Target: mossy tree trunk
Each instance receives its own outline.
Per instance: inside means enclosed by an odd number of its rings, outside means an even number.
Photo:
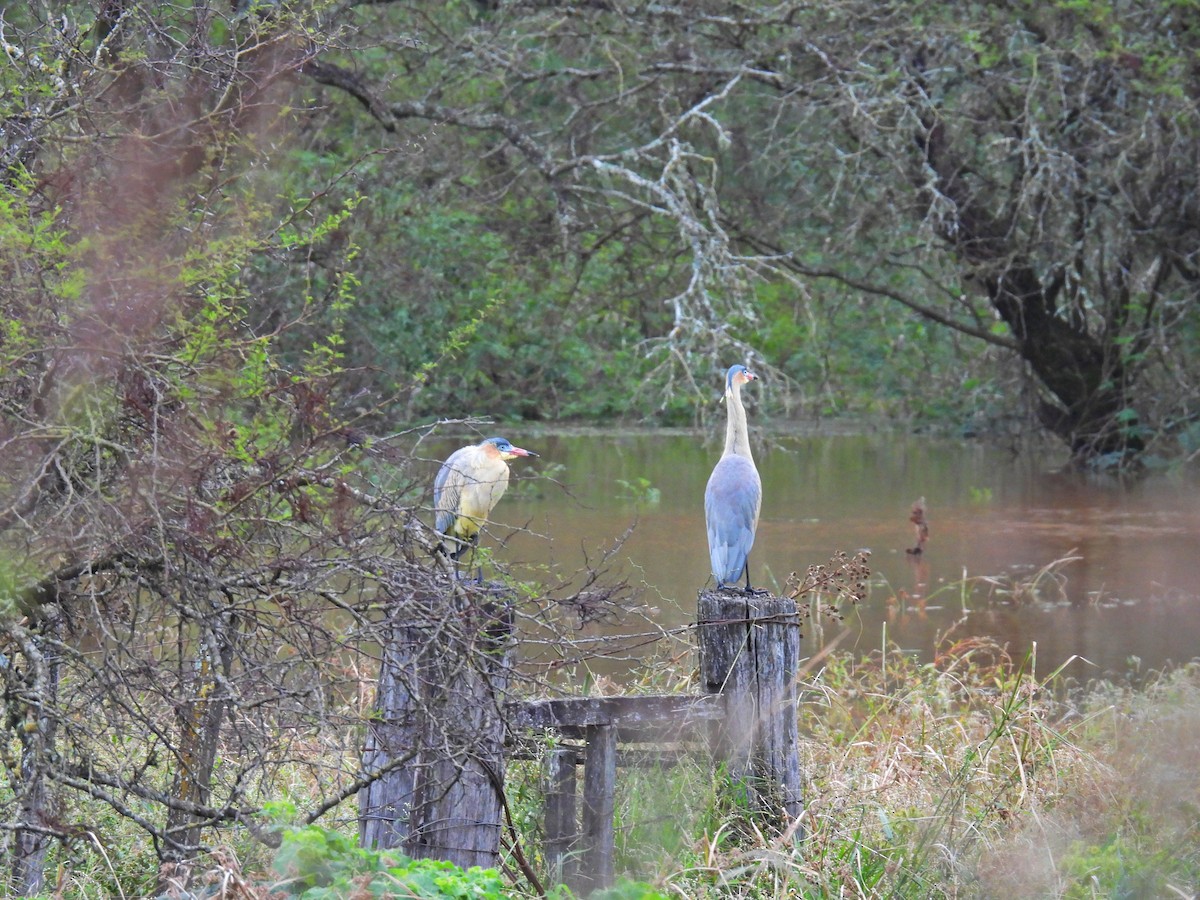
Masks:
[[[22,745],[18,772],[9,774],[18,788],[18,821],[22,824],[14,833],[12,851],[12,886],[18,896],[32,896],[43,892],[45,858],[50,846],[52,834],[58,830],[58,805],[52,791],[48,771],[54,758],[57,727],[54,713],[59,687],[59,666],[56,645],[61,638],[61,621],[55,608],[47,608],[46,615],[35,631],[26,633],[21,645],[20,660],[4,658],[5,676],[17,676],[4,693],[10,697],[6,711],[9,718],[18,719]]]
[[[167,815],[166,832],[170,843],[160,854],[163,861],[160,889],[165,892],[173,885],[186,885],[190,878],[190,861],[199,852],[203,820],[195,811],[207,806],[211,795],[213,773],[228,705],[227,685],[232,668],[238,629],[236,617],[227,609],[216,609],[201,631],[198,654],[190,664],[194,666],[187,697],[177,710],[178,737],[173,780]]]

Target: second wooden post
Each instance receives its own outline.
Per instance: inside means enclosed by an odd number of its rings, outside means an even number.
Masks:
[[[726,718],[716,727],[714,752],[725,763],[732,779],[744,789],[752,809],[776,817],[783,828],[791,826],[803,812],[801,775],[799,764],[797,710],[798,695],[797,676],[800,646],[799,623],[795,601],[775,596],[753,596],[734,591],[702,591],[698,599],[700,676],[705,690],[724,697]]]

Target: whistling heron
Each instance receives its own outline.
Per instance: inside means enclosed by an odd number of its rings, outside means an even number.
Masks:
[[[761,507],[762,491],[760,477],[753,461],[749,442],[746,413],[741,398],[742,386],[757,379],[756,375],[743,365],[734,365],[727,371],[725,397],[728,409],[726,436],[723,455],[712,471],[705,492],[705,511],[711,566],[718,590],[735,587],[744,573],[746,593],[758,593],[750,584],[748,557],[753,544]]]
[[[480,530],[484,527],[490,513],[507,489],[509,478],[508,461],[520,457],[535,457],[539,454],[515,446],[503,437],[491,437],[478,444],[458,449],[443,463],[434,481],[435,528],[456,546],[448,552],[444,543],[439,543],[438,550],[457,561],[466,551],[478,544]]]

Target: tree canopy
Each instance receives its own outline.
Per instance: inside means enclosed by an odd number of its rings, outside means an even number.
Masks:
[[[1169,452],[1194,446],[1196,187],[1196,41],[1192,4],[969,3],[947,8],[842,1],[830,4],[447,3],[236,3],[154,14],[123,2],[9,15],[6,158],[39,179],[76,146],[87,111],[140,107],[138,128],[160,157],[226,174],[234,154],[203,158],[181,144],[199,128],[232,129],[239,153],[255,145],[258,195],[318,216],[356,207],[307,250],[264,254],[244,274],[260,332],[304,317],[304,298],[328,280],[331,261],[353,243],[356,310],[344,323],[346,360],[363,395],[388,398],[391,416],[501,414],[531,418],[693,421],[711,407],[704,377],[740,357],[769,373],[777,412],[804,416],[864,413],[954,420],[973,430],[1030,412],[1081,461],[1128,461],[1148,445]],[[169,101],[148,109],[141,89],[177,66]],[[435,380],[411,381],[434,345],[453,356]],[[283,347],[300,354],[326,326],[311,323]]]
[[[590,332],[615,351],[635,345],[637,373],[660,378],[662,411],[695,369],[742,355],[762,360],[811,404],[815,379],[834,381],[833,393],[854,382],[812,364],[837,343],[838,307],[853,304],[886,324],[857,350],[862,367],[904,341],[914,319],[963,350],[937,356],[936,369],[969,369],[978,354],[1017,361],[1041,422],[1081,460],[1124,459],[1192,419],[1196,326],[1196,28],[1192,4],[1000,3],[931,8],[920,3],[747,4],[497,3],[351,5],[344,50],[320,60],[310,74],[324,85],[352,94],[385,131],[428,148],[423,184],[400,187],[423,224],[451,215],[484,243],[485,264],[533,276],[505,283],[511,305],[572,312],[559,338],[508,310],[504,324],[523,334],[509,354],[464,365],[506,386],[542,361],[568,354],[567,341]],[[930,390],[914,371],[898,390]],[[574,371],[569,356],[554,368],[562,378]],[[778,346],[781,331],[802,347]],[[951,380],[932,387],[953,396]]]

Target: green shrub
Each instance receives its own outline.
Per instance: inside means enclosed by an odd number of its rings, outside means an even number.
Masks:
[[[273,886],[285,896],[305,900],[329,900],[398,897],[438,900],[505,900],[521,896],[523,892],[508,886],[497,870],[475,867],[465,870],[443,861],[426,859],[414,860],[394,851],[376,851],[359,847],[354,839],[335,831],[314,825],[286,830],[275,863],[275,870],[285,881]],[[666,900],[666,896],[645,883],[622,880],[612,888],[591,894],[592,900]],[[573,895],[565,888],[559,887],[549,893],[551,900],[569,900]]]
[[[287,830],[275,862],[276,871],[286,880],[278,886],[287,896],[309,900],[334,900],[352,895],[356,897],[469,898],[473,900],[499,900],[512,896],[496,870],[473,867],[465,871],[447,862],[435,860],[413,860],[394,852],[369,850],[359,847],[355,840],[335,831],[311,825]]]

